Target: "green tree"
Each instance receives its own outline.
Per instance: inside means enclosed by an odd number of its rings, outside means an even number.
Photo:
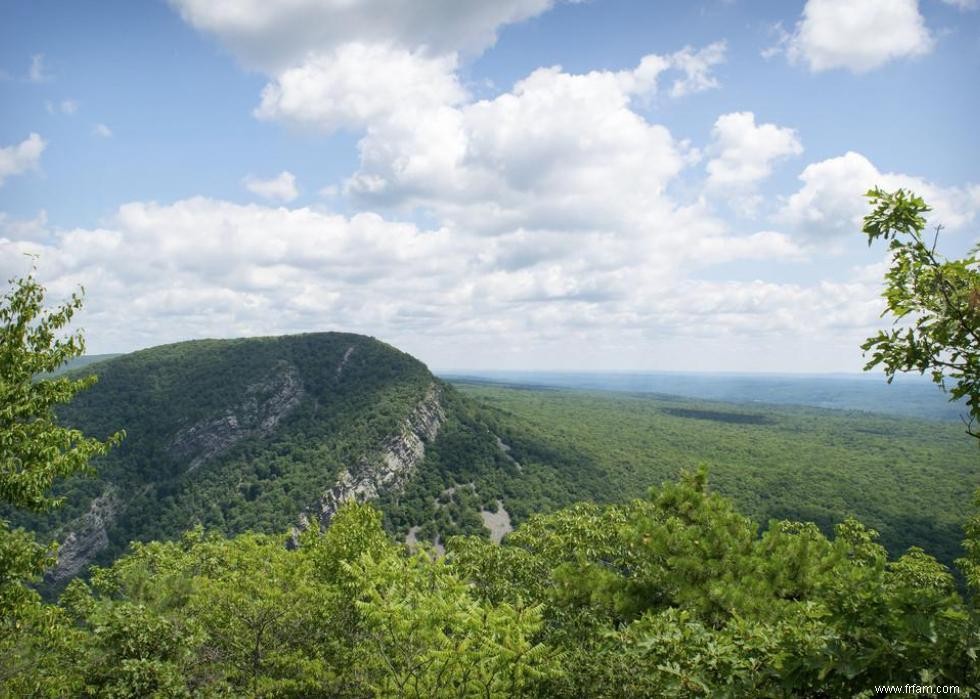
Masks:
[[[124,437],[120,432],[103,441],[86,437],[79,431],[59,424],[53,409],[96,381],[94,376],[78,380],[65,377],[38,380],[38,376],[51,373],[70,359],[84,353],[84,341],[81,332],[59,336],[82,304],[81,295],[75,292],[65,304],[52,309],[44,307],[44,288],[36,281],[33,268],[26,278],[10,279],[10,289],[0,300],[0,504],[39,511],[59,503],[47,493],[56,478],[87,470],[90,458],[105,453]],[[19,529],[13,531],[6,520],[0,520],[0,639],[0,680],[6,687],[15,686],[18,678],[30,683],[38,674],[42,646],[64,642],[66,636],[60,611],[41,604],[38,597],[27,585],[38,579],[55,554],[55,546],[40,546],[31,534]],[[33,691],[33,684],[20,686],[25,691]]]
[[[965,398],[968,408],[967,433],[980,439],[980,428],[974,426],[980,418],[980,270],[979,245],[964,259],[947,259],[936,251],[941,226],[937,226],[931,241],[927,239],[925,214],[932,209],[919,196],[901,189],[891,193],[875,188],[866,194],[875,209],[865,217],[863,229],[870,245],[879,238],[888,241],[893,260],[885,278],[886,313],[894,317],[894,327],[888,331],[883,330],[862,345],[863,351],[872,353],[865,370],[882,365],[890,383],[896,372],[929,372],[934,382],[950,393],[952,399]]]

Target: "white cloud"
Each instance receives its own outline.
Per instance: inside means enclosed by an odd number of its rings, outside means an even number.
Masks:
[[[106,124],[102,123],[97,123],[93,128],[93,134],[100,137],[105,138],[111,138],[113,134],[112,130]]]
[[[310,53],[327,54],[347,43],[385,44],[412,50],[425,46],[434,55],[444,55],[459,51],[476,56],[495,42],[498,28],[544,13],[555,4],[555,0],[363,0],[291,0],[287,2],[269,2],[265,0],[171,0],[185,21],[198,29],[215,35],[248,65],[275,72],[303,61]]]
[[[32,133],[24,141],[19,144],[0,148],[0,187],[6,178],[37,168],[42,154],[46,146],[46,142],[36,133]]]
[[[723,262],[731,260],[804,260],[808,254],[797,242],[784,233],[772,231],[761,231],[747,236],[723,236],[704,238],[694,242],[689,252],[694,257],[703,257],[713,263]]]
[[[768,345],[795,361],[785,342],[843,337],[855,356],[858,337],[881,311],[878,284],[855,279],[827,285],[703,281],[693,278],[710,266],[745,259],[807,264],[808,242],[779,230],[734,231],[680,179],[700,155],[642,109],[653,100],[680,97],[719,86],[713,71],[725,59],[725,42],[645,57],[632,69],[570,73],[557,66],[540,68],[498,94],[479,100],[468,93],[458,72],[460,63],[490,45],[501,26],[548,10],[553,0],[394,0],[292,0],[288,2],[171,0],[190,24],[215,36],[243,61],[270,76],[255,115],[322,131],[345,129],[359,133],[360,166],[344,184],[322,190],[321,196],[349,195],[353,207],[384,207],[430,226],[386,220],[370,212],[341,217],[322,208],[247,205],[197,198],[161,205],[136,201],[123,207],[103,228],[56,231],[42,244],[25,236],[0,241],[0,268],[17,250],[37,250],[54,294],[83,281],[89,293],[85,322],[92,348],[117,349],[200,336],[269,334],[334,328],[373,334],[444,366],[504,366],[511,351],[521,364],[596,366],[656,366],[656,362],[691,354],[688,339],[697,335],[725,352],[743,341],[756,347],[759,332],[776,339]],[[799,141],[789,128],[757,123],[751,114],[719,118],[708,172],[718,186],[747,188],[767,176],[774,162],[800,151]],[[296,199],[295,178],[288,171],[271,180],[245,178],[250,191],[279,202]],[[728,359],[705,368],[735,367]]]
[[[784,48],[791,61],[804,61],[813,72],[840,68],[862,73],[878,68],[890,61],[901,58],[921,56],[931,51],[934,41],[918,8],[918,0],[864,0],[857,2],[850,0],[808,0],[793,35],[784,37]]]
[[[250,175],[243,180],[244,186],[250,191],[264,198],[288,202],[295,200],[299,194],[295,181],[295,176],[286,170],[275,177],[263,180]]]
[[[44,54],[39,53],[32,55],[27,77],[29,81],[37,83],[51,81],[51,75],[47,73],[44,63]]]
[[[963,11],[971,11],[980,8],[980,0],[942,0],[945,4],[953,6]]]
[[[47,225],[48,219],[46,211],[41,209],[33,219],[15,219],[0,211],[0,236],[13,240],[29,241],[42,239],[48,234]]]
[[[804,169],[799,178],[803,183],[802,187],[787,199],[776,219],[813,238],[825,240],[836,236],[855,235],[860,231],[862,218],[868,211],[868,205],[863,193],[876,186],[889,190],[901,188],[911,189],[924,198],[934,210],[929,215],[930,224],[941,224],[953,232],[962,229],[973,221],[980,206],[980,187],[943,187],[918,177],[897,173],[882,173],[864,156],[855,152],[849,152],[844,155],[811,164]]]
[[[360,167],[346,182],[342,191],[366,206],[424,207],[448,225],[500,236],[520,230],[610,231],[640,235],[653,228],[649,222],[672,217],[676,206],[663,195],[668,181],[697,156],[688,143],[675,142],[668,130],[641,117],[631,106],[662,91],[676,98],[718,86],[711,70],[725,59],[725,42],[644,57],[634,69],[571,75],[556,67],[539,69],[496,98],[474,102],[458,78],[459,53],[476,54],[493,42],[498,27],[547,11],[554,0],[505,0],[501,2],[424,0],[385,2],[384,12],[376,12],[379,0],[352,2],[231,3],[178,0],[174,3],[189,24],[215,34],[242,59],[272,75],[254,115],[330,132],[342,128],[360,133]],[[673,79],[666,91],[658,88],[665,76]]]
[[[399,109],[369,123],[360,144],[361,167],[347,183],[347,191],[364,203],[427,207],[448,222],[469,229],[496,233],[521,228],[538,229],[648,231],[650,220],[669,216],[673,206],[664,196],[666,186],[693,158],[689,144],[675,141],[666,127],[649,122],[633,109],[633,102],[657,93],[659,79],[673,69],[671,57],[651,55],[643,58],[633,70],[592,72],[581,75],[567,73],[556,67],[539,69],[496,98],[461,104],[401,101]]]
[[[515,231],[488,239],[459,228],[424,229],[367,213],[346,217],[320,210],[246,205],[196,198],[165,205],[137,202],[122,206],[103,228],[52,231],[46,237],[5,229],[0,242],[0,274],[16,274],[24,251],[40,254],[43,279],[55,297],[69,293],[80,282],[87,288],[85,324],[92,351],[147,345],[199,336],[263,334],[335,329],[373,334],[413,351],[427,346],[432,357],[444,365],[456,357],[494,364],[494,347],[518,345],[543,353],[557,336],[586,343],[646,343],[663,327],[680,328],[679,315],[687,304],[698,321],[710,323],[713,336],[749,333],[747,302],[730,289],[708,305],[709,287],[685,281],[690,272],[706,264],[745,258],[797,258],[799,250],[784,235],[768,232],[736,237],[704,219],[704,211],[679,210],[646,238],[611,232]],[[753,304],[784,303],[775,289]]]
[[[401,119],[417,118],[444,105],[450,106],[463,100],[467,96],[458,83],[455,74],[456,60],[454,55],[434,57],[385,45],[370,45],[359,43],[348,43],[338,47],[328,54],[319,54],[311,57],[299,66],[287,69],[263,89],[260,106],[256,110],[256,116],[263,119],[285,119],[314,126],[321,129],[359,128],[382,119],[394,118],[396,111]]]
[[[70,116],[75,114],[78,110],[79,104],[76,100],[69,98],[61,101],[59,105],[59,108],[62,113]]]
[[[719,41],[696,51],[689,46],[673,54],[670,58],[670,64],[684,73],[684,76],[675,80],[670,91],[671,97],[679,97],[718,87],[719,83],[711,72],[714,66],[724,62],[727,46],[725,41]]]
[[[712,133],[713,140],[709,150],[714,156],[707,164],[709,187],[736,188],[749,186],[771,175],[773,164],[779,159],[802,153],[803,149],[794,129],[767,123],[756,125],[753,112],[735,112],[722,115],[716,120]]]

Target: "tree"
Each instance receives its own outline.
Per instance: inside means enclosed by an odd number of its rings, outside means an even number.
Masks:
[[[891,266],[885,277],[886,314],[894,316],[894,327],[867,339],[861,348],[872,355],[864,370],[882,365],[890,384],[897,372],[929,372],[933,381],[950,394],[952,400],[965,399],[969,414],[966,424],[968,434],[980,440],[980,427],[975,426],[980,418],[980,256],[980,244],[963,259],[946,259],[936,249],[942,226],[937,226],[930,242],[925,235],[926,221],[923,215],[932,209],[919,197],[901,188],[891,194],[875,187],[866,194],[875,209],[864,219],[863,230],[870,246],[878,237],[888,241],[892,257]]]
[[[38,380],[39,375],[50,374],[71,358],[83,354],[84,341],[80,331],[59,338],[59,332],[67,326],[83,301],[77,292],[62,306],[52,309],[44,308],[44,289],[36,280],[33,267],[27,277],[11,279],[9,291],[0,299],[0,504],[39,511],[59,503],[47,493],[56,478],[87,470],[90,458],[105,453],[124,437],[121,431],[102,441],[84,436],[81,431],[60,425],[53,409],[96,381],[94,376],[83,379],[63,377]],[[39,669],[37,643],[56,643],[66,638],[57,609],[42,605],[27,584],[38,579],[52,559],[56,547],[39,545],[27,531],[10,529],[8,521],[0,520],[0,639],[0,683],[16,686],[14,677],[35,682]],[[34,685],[23,685],[25,692]]]
[[[54,406],[70,401],[75,394],[96,382],[96,375],[76,380],[66,376],[36,380],[39,375],[51,374],[70,359],[84,354],[84,339],[80,330],[60,338],[56,334],[67,326],[82,303],[82,296],[75,292],[64,305],[53,309],[44,309],[44,288],[36,281],[33,268],[26,278],[10,280],[11,289],[0,301],[0,447],[0,500],[18,507],[40,510],[60,503],[47,495],[55,479],[87,470],[90,459],[105,453],[123,438],[124,432],[118,432],[104,441],[86,437],[78,430],[59,425],[54,412]]]

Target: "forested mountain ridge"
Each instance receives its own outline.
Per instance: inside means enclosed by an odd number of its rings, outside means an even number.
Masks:
[[[327,521],[340,502],[348,498],[371,499],[402,488],[424,458],[426,444],[436,439],[445,414],[440,404],[449,388],[433,377],[421,362],[373,338],[343,333],[322,333],[273,338],[194,341],[152,348],[99,363],[99,381],[59,413],[62,421],[101,436],[124,428],[128,435],[120,447],[94,463],[94,476],[64,480],[55,491],[66,496],[65,506],[45,515],[17,514],[14,521],[61,541],[58,566],[49,574],[49,581],[63,582],[94,561],[107,562],[123,551],[130,541],[172,538],[198,523],[230,534],[248,531],[281,532],[296,524],[304,512]]]

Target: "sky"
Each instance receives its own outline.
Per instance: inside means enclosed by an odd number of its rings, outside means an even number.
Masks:
[[[880,295],[888,258],[882,245],[869,248],[860,228],[869,187],[910,188],[931,203],[930,225],[944,225],[939,248],[951,257],[964,255],[980,237],[980,135],[980,0],[496,0],[142,0],[4,0],[0,5],[0,271],[6,280],[27,273],[33,261],[53,303],[84,286],[86,307],[78,317],[91,353],[123,352],[181,340],[335,330],[373,335],[442,370],[854,372],[863,366],[860,342],[887,324]]]

